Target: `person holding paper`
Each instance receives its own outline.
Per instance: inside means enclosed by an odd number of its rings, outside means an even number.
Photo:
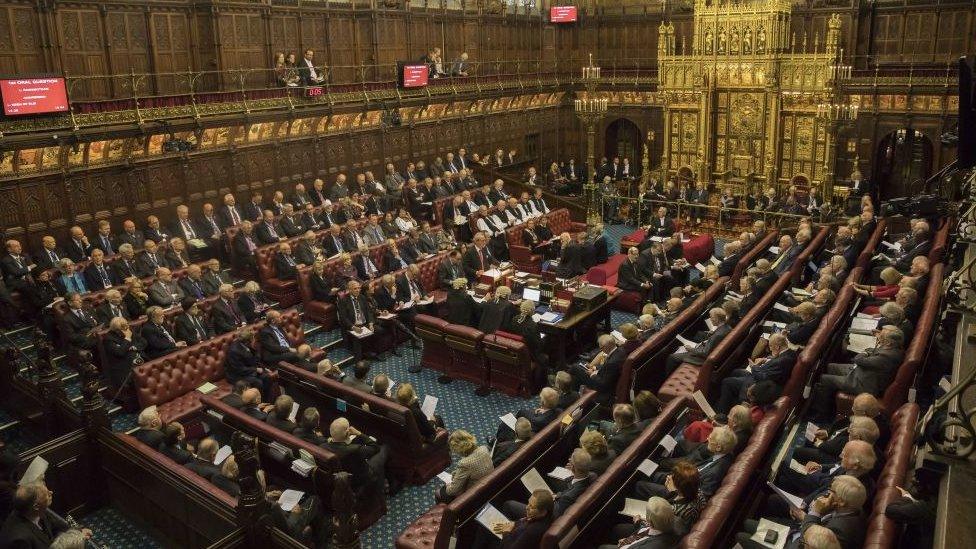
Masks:
[[[674,525],[678,522],[672,505],[665,499],[661,497],[653,497],[647,500],[645,516],[639,519],[639,527],[631,534],[620,539],[617,543],[601,545],[598,549],[615,549],[619,548],[634,549],[669,549],[678,545],[681,537],[675,532]]]
[[[374,308],[370,306],[366,298],[362,293],[362,284],[354,279],[347,283],[347,294],[338,300],[338,316],[341,325],[346,334],[347,343],[351,346],[355,361],[362,360],[364,339],[370,339],[374,342],[380,340],[377,336],[382,335],[383,330],[375,324],[375,313]],[[371,331],[371,335],[362,335]]]
[[[268,413],[273,407],[271,404],[263,403],[261,399],[261,392],[256,388],[248,388],[241,395],[242,403],[240,410],[249,416],[260,421],[266,421]]]
[[[516,420],[514,430],[514,438],[509,440],[500,440],[495,444],[492,456],[493,467],[497,467],[525,444],[533,435],[532,425],[526,417],[521,417]]]
[[[614,405],[612,414],[613,422],[601,422],[600,427],[607,439],[609,447],[619,455],[638,437],[641,432],[641,428],[637,425],[637,418],[634,408],[631,404],[619,403]]]
[[[411,264],[406,269],[396,280],[397,297],[401,303],[413,303],[412,307],[400,313],[401,319],[412,328],[413,318],[419,313],[436,315],[436,306],[427,292],[423,287],[421,279],[420,267],[416,264]],[[430,303],[420,303],[429,299]]]
[[[423,412],[413,387],[411,383],[401,383],[397,389],[396,394],[396,400],[399,404],[407,407],[410,411],[418,428],[421,437],[427,442],[432,442],[436,437],[438,432],[438,428],[443,428],[444,424],[438,415],[434,415],[433,419],[427,417]]]
[[[698,343],[682,352],[673,353],[667,357],[666,368],[667,375],[670,375],[683,363],[701,366],[711,351],[717,347],[730,332],[732,328],[728,325],[726,312],[720,308],[712,308],[709,312],[709,318],[714,328],[708,339]]]
[[[781,235],[779,242],[779,253],[772,259],[771,266],[772,271],[776,276],[780,276],[791,268],[793,263],[802,250],[798,244],[795,244],[793,238],[789,235]],[[799,239],[799,230],[797,236]]]
[[[668,212],[666,207],[662,206],[657,209],[656,215],[652,220],[646,232],[647,236],[670,237],[675,233],[675,224],[673,219],[667,215]]]
[[[581,448],[577,448],[572,453],[565,467],[572,472],[573,476],[568,481],[560,481],[553,479],[547,482],[553,483],[555,489],[554,493],[553,518],[557,518],[577,500],[596,479],[597,475],[591,472],[591,462],[590,455]],[[504,503],[501,509],[502,513],[513,520],[517,520],[525,517],[527,512],[527,505],[517,501],[509,500]]]
[[[487,246],[487,238],[485,232],[480,231],[473,236],[473,246],[470,246],[465,254],[462,262],[465,275],[470,282],[476,282],[483,272],[488,270],[494,266],[498,266],[498,261],[495,257],[489,250]]]
[[[48,511],[53,499],[53,492],[42,483],[33,483],[17,487],[14,491],[10,513],[0,529],[0,547],[6,548],[45,549],[50,547],[55,538],[70,528],[64,520]],[[83,528],[82,533],[85,538],[90,538],[92,534],[90,530]]]
[[[871,444],[865,441],[851,440],[845,446],[841,453],[839,464],[824,468],[814,463],[806,465],[807,475],[802,475],[789,469],[781,472],[777,479],[777,483],[784,490],[802,497],[799,509],[786,501],[780,494],[773,494],[767,500],[763,510],[763,516],[778,520],[802,520],[802,511],[809,511],[812,502],[829,492],[833,480],[842,475],[849,475],[858,479],[863,485],[869,495],[873,495],[875,484],[872,473],[877,463],[877,455]]]
[[[535,549],[541,545],[542,538],[553,520],[553,511],[554,503],[552,493],[542,488],[532,493],[526,506],[524,517],[512,522],[499,522],[492,525],[493,537],[483,534],[479,531],[474,544],[475,549]],[[500,542],[496,536],[501,536]]]
[[[298,427],[292,433],[293,435],[312,444],[319,446],[323,445],[326,441],[326,439],[321,431],[320,424],[321,417],[319,411],[313,406],[307,406],[299,419]]]
[[[698,471],[701,479],[700,490],[706,497],[710,497],[717,491],[734,460],[733,451],[737,444],[737,438],[732,429],[727,426],[720,426],[713,429],[708,438],[707,445],[698,448],[687,456],[688,461],[694,464]],[[631,492],[640,499],[644,499],[654,496],[667,497],[673,489],[669,485],[669,471],[659,469],[652,476],[650,480],[642,480],[637,482]]]
[[[514,415],[518,418],[524,418],[528,420],[533,431],[537,432],[543,429],[547,426],[559,416],[558,401],[558,394],[556,390],[550,387],[544,387],[539,394],[539,406],[535,408],[522,408]],[[511,430],[505,429],[499,431],[506,431],[506,436],[498,438],[505,439],[511,438]]]
[[[794,449],[793,454],[794,458],[801,463],[806,463],[811,461],[819,463],[833,463],[837,461],[842,450],[850,438],[850,429],[854,418],[863,417],[871,420],[879,433],[875,443],[880,448],[886,447],[890,433],[887,419],[882,410],[881,402],[873,395],[866,393],[861,393],[855,397],[852,404],[851,415],[836,420],[825,429],[817,428],[813,432],[812,441],[809,435],[802,445]],[[855,440],[868,438],[855,436]]]
[[[477,481],[492,472],[493,466],[489,451],[484,445],[478,445],[474,436],[467,431],[458,429],[451,433],[448,442],[449,447],[452,453],[460,457],[458,463],[451,476],[451,482],[438,489],[435,495],[436,501],[440,503],[448,503]]]
[[[289,433],[291,433],[298,427],[291,418],[292,411],[295,404],[291,396],[282,394],[276,398],[273,410],[267,415],[266,422],[271,426]]]
[[[770,335],[768,345],[769,355],[761,359],[749,359],[746,368],[736,369],[731,372],[722,380],[720,397],[715,410],[721,414],[725,414],[737,403],[745,401],[748,387],[763,380],[771,380],[781,386],[787,381],[797,358],[797,351],[789,348],[788,338],[781,332]]]
[[[837,392],[856,394],[864,392],[879,395],[888,387],[903,359],[904,354],[903,350],[904,338],[902,331],[895,326],[884,326],[876,337],[876,346],[856,355],[852,364],[841,364],[831,363],[827,365],[827,371],[814,386],[812,396],[811,419],[820,421],[833,417],[834,405],[834,398]]]
[[[807,511],[794,510],[792,514],[797,523],[792,523],[788,536],[786,548],[804,547],[800,540],[812,526],[823,526],[835,535],[841,549],[857,549],[862,546],[867,526],[867,522],[862,509],[868,498],[866,487],[856,478],[849,475],[839,475],[831,481],[830,490],[811,502]],[[745,549],[758,549],[766,546],[751,539],[758,528],[758,520],[746,520],[743,525],[743,532],[736,534],[736,541]]]

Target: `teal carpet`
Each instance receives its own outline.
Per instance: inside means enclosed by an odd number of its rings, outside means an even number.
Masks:
[[[113,508],[103,508],[78,519],[79,523],[93,531],[93,541],[99,547],[107,547],[113,549],[161,549],[165,546],[154,538],[146,531],[132,522],[118,510]]]

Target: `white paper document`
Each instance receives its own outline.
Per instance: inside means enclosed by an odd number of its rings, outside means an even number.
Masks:
[[[531,494],[540,489],[546,490],[552,493],[552,490],[545,481],[539,472],[534,468],[532,468],[524,474],[520,479],[522,483],[528,491]]]
[[[546,475],[550,477],[559,480],[567,480],[573,477],[573,473],[565,467],[558,466]]]
[[[714,331],[716,327],[709,317],[705,321],[706,327],[707,327],[709,331]]]
[[[358,332],[354,331],[350,331],[351,334],[360,339],[368,337],[373,335],[373,331],[368,329],[364,327]]]
[[[443,471],[436,476],[437,478],[446,484],[450,484],[452,481],[452,475],[446,471]]]
[[[295,402],[293,402],[292,408],[289,415],[288,419],[292,422],[295,422],[299,409],[299,403]]]
[[[852,333],[848,335],[848,342],[847,349],[856,353],[860,353],[868,349],[874,348],[876,345],[876,337],[868,335]]]
[[[531,318],[533,319],[533,321],[537,323],[541,321],[543,316],[537,313],[534,313]]]
[[[490,269],[482,272],[483,275],[495,279],[501,276],[502,272],[498,269]]]
[[[657,463],[649,459],[645,459],[638,467],[638,471],[639,471],[646,476],[649,477],[656,471],[659,466]]]
[[[475,518],[478,523],[485,527],[485,528],[499,539],[502,539],[502,535],[494,532],[493,527],[495,524],[512,522],[490,503],[488,503],[478,512]]]
[[[821,428],[812,422],[808,422],[806,426],[805,435],[806,440],[812,442],[816,440],[816,432]]]
[[[761,518],[756,531],[751,540],[765,547],[769,547],[775,549],[782,549],[789,539],[790,527],[779,524],[764,518]],[[765,542],[765,538],[769,530],[777,531],[776,543],[771,544]]]
[[[438,398],[434,396],[430,395],[426,395],[422,404],[421,409],[425,416],[432,420],[433,420],[435,410],[438,402]]]
[[[28,467],[18,483],[19,486],[24,486],[36,483],[43,478],[48,468],[48,462],[42,456],[36,456],[30,463]]]
[[[675,337],[684,347],[689,349],[697,347],[697,343],[688,339],[684,337],[679,334],[676,334]]]
[[[809,474],[805,466],[799,462],[795,459],[791,459],[789,465],[789,469],[797,473],[805,476]]]
[[[952,389],[952,384],[948,377],[942,377],[939,381],[938,385],[944,392],[948,392]]]
[[[677,443],[676,439],[672,435],[668,434],[663,437],[659,443],[659,445],[665,449],[665,455],[670,455],[675,447]]]
[[[859,312],[855,315],[855,318],[864,319],[873,319],[876,318],[872,315],[870,315],[865,313]]]
[[[515,415],[511,413],[509,413],[502,416],[500,416],[500,420],[506,425],[514,431],[516,425],[517,419]]]
[[[779,254],[780,252],[780,248],[776,246],[771,246],[768,250],[770,253],[775,254]]]
[[[214,465],[221,465],[233,452],[232,448],[229,445],[225,445],[220,448],[215,456],[214,461]]]
[[[278,503],[282,510],[289,513],[300,501],[304,494],[304,492],[291,489],[286,489],[281,494],[278,500]]]
[[[792,288],[791,291],[795,296],[806,297],[813,295],[804,288]]]
[[[767,485],[776,493],[782,497],[790,506],[801,510],[803,506],[803,499],[795,495],[788,493],[776,486],[771,482],[767,481]]]
[[[611,332],[611,334],[619,345],[623,345],[626,341],[625,337],[617,330],[615,330]]]
[[[782,311],[786,312],[790,312],[790,308],[787,306],[777,302],[777,303],[774,304],[773,308]]]
[[[699,262],[694,265],[695,268],[701,272],[704,273],[706,268],[703,264]]]
[[[721,261],[714,256],[713,255],[710,259],[710,261],[712,264],[717,266],[721,264]]]
[[[775,328],[782,329],[786,327],[786,323],[781,322],[769,321],[764,321],[762,324],[763,327]]]
[[[638,517],[642,518],[646,516],[647,505],[646,501],[632,498],[626,498],[624,508],[618,513],[624,516],[631,517]]]
[[[861,318],[853,318],[851,324],[851,329],[870,332],[876,329],[878,325],[879,321],[878,319],[870,318],[871,319]]]
[[[702,392],[700,390],[693,392],[692,396],[695,401],[704,414],[709,418],[713,418],[716,415],[714,410],[711,406]]]
[[[544,313],[541,317],[542,322],[548,322],[550,323],[555,321],[559,317],[559,313],[554,312],[550,312]]]

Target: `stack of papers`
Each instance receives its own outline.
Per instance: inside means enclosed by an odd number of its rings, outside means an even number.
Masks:
[[[302,459],[297,459],[292,462],[291,466],[291,470],[297,473],[303,477],[308,477],[310,473],[315,466],[314,464],[310,464]]]
[[[550,323],[555,322],[562,317],[560,313],[550,311],[545,313],[541,315],[541,321]]]
[[[208,394],[213,391],[217,389],[216,385],[210,382],[206,382],[197,388],[198,391],[204,394]]]
[[[626,341],[625,337],[617,330],[615,330],[611,332],[611,334],[619,345],[623,345]]]
[[[851,324],[851,332],[871,334],[877,328],[879,321],[878,319],[870,318],[853,318]]]
[[[484,271],[482,272],[483,276],[487,276],[491,278],[496,279],[500,277],[502,273],[499,269],[493,269],[495,268]]]
[[[502,535],[494,532],[493,527],[496,524],[512,522],[489,502],[477,514],[475,518],[478,523],[485,527],[485,528],[499,539],[502,539]]]
[[[787,306],[778,302],[774,304],[773,308],[784,312],[790,312],[790,308]]]
[[[854,333],[848,334],[848,342],[847,349],[855,353],[860,353],[868,349],[874,348],[876,345],[876,338],[872,336]]]
[[[356,337],[362,339],[373,335],[373,331],[368,329],[364,327],[359,332],[351,331],[350,333]]]

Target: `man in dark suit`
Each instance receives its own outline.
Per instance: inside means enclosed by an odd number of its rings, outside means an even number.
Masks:
[[[602,334],[598,339],[599,351],[590,362],[583,366],[574,367],[574,373],[577,379],[582,384],[598,392],[598,400],[606,406],[613,402],[622,366],[628,353],[622,346],[618,346],[616,339],[611,334]]]
[[[698,343],[695,347],[679,352],[672,353],[666,360],[666,372],[669,376],[683,363],[687,363],[701,366],[711,351],[715,349],[730,332],[731,328],[727,321],[727,314],[723,308],[712,308],[709,312],[709,319],[715,328],[707,339]]]
[[[48,549],[57,536],[71,527],[63,520],[48,511],[54,494],[42,483],[36,483],[15,487],[11,503],[11,512],[0,529],[0,547],[15,549]],[[91,531],[86,529],[82,531],[85,537],[91,537]]]
[[[263,200],[263,196],[260,192],[252,193],[251,200],[240,208],[240,210],[245,219],[255,222],[260,220],[263,216],[264,209]]]
[[[733,430],[726,425],[722,425],[714,428],[708,438],[707,444],[700,445],[683,458],[690,462],[698,469],[700,481],[699,493],[711,498],[720,487],[725,476],[734,461],[733,451],[737,444],[737,438]],[[631,493],[639,499],[647,499],[654,496],[667,498],[670,492],[665,486],[670,472],[663,464],[652,476],[650,480],[637,481]]]
[[[236,205],[236,200],[233,194],[228,193],[223,196],[223,204],[216,213],[215,216],[221,230],[238,225],[245,219],[241,214]]]
[[[147,225],[144,234],[146,239],[154,241],[158,244],[167,240],[172,236],[164,230],[157,216],[153,215],[149,215],[147,218]]]
[[[260,401],[260,394],[270,394],[271,384],[271,379],[267,372],[261,365],[257,355],[251,347],[251,343],[254,338],[254,334],[251,328],[241,329],[228,349],[225,357],[224,368],[228,382],[233,383],[240,381],[245,381],[253,387],[262,387],[261,392],[257,394]],[[247,398],[247,390],[243,395]],[[244,398],[246,405],[248,399]]]
[[[22,253],[22,247],[19,241],[12,239],[6,242],[6,246],[7,254],[0,258],[0,267],[2,267],[5,285],[10,289],[24,290],[29,284],[26,279],[35,265],[32,259],[27,255]]]
[[[338,300],[338,317],[347,339],[352,348],[354,360],[359,361],[363,356],[363,346],[364,340],[379,341],[380,327],[375,324],[375,312],[362,293],[362,286],[357,280],[350,280],[347,284],[347,294]],[[367,331],[372,331],[372,335],[363,335]]]
[[[110,384],[113,390],[119,389],[128,384],[128,378],[133,368],[144,361],[142,353],[145,349],[145,340],[131,330],[127,320],[123,316],[112,317],[109,323],[109,331],[104,335],[103,346],[105,353],[104,359]]]
[[[281,395],[276,398],[273,410],[267,415],[266,422],[273,427],[291,433],[298,427],[290,418],[294,403],[294,400],[289,395]]]
[[[524,418],[528,420],[533,432],[538,432],[546,427],[559,416],[560,411],[557,406],[559,398],[558,392],[554,389],[550,387],[544,387],[539,394],[539,406],[534,408],[530,407],[521,409],[514,415],[518,418]],[[506,434],[511,434],[511,430],[507,429]],[[510,438],[509,436],[498,438]]]
[[[254,232],[257,239],[261,244],[266,245],[277,243],[284,240],[288,237],[283,231],[275,217],[274,213],[270,210],[265,210],[263,220],[255,226]]]
[[[254,254],[258,247],[253,231],[253,226],[250,221],[244,221],[241,225],[239,230],[232,240],[233,262],[241,269],[251,273],[256,277],[256,259]]]
[[[617,287],[625,291],[638,293],[641,297],[641,301],[644,301],[652,288],[652,284],[646,273],[641,267],[639,253],[637,247],[629,247],[627,254],[629,256],[622,262],[618,268]]]
[[[112,257],[117,251],[118,245],[111,233],[111,226],[108,220],[101,220],[98,224],[98,230],[96,235],[92,242],[94,248],[102,250],[106,257]]]
[[[101,250],[96,248],[91,252],[91,260],[83,272],[86,288],[93,292],[107,289],[117,284],[121,284],[122,280],[117,279],[109,267],[104,261],[104,254]]]
[[[114,274],[114,279],[123,282],[132,277],[141,278],[141,268],[131,245],[127,243],[119,246],[117,255],[112,264],[112,270]]]
[[[78,226],[73,226],[70,230],[70,237],[65,252],[69,258],[76,263],[86,261],[89,257],[93,248],[83,230]]]
[[[201,441],[198,446],[196,455],[192,461],[186,465],[187,468],[204,478],[212,482],[214,478],[220,475],[220,469],[214,463],[219,447],[219,443],[212,438],[208,437]]]
[[[35,255],[36,262],[38,266],[45,270],[58,269],[61,258],[68,257],[58,246],[53,236],[44,236],[42,239],[42,247]]]
[[[65,327],[65,337],[73,349],[80,350],[91,350],[95,348],[96,340],[94,333],[97,323],[93,315],[83,307],[83,301],[80,294],[73,292],[64,296],[69,309],[64,315],[62,321]]]
[[[565,279],[572,278],[579,275],[584,274],[586,270],[583,265],[583,248],[569,234],[564,232],[560,235],[561,249],[559,263],[556,269],[556,277]]]
[[[480,232],[474,235],[473,246],[470,246],[463,259],[463,266],[465,274],[469,281],[475,282],[483,271],[490,269],[494,265],[499,263],[490,252],[487,247],[487,238],[484,233]]]
[[[718,273],[719,277],[731,276],[738,262],[742,256],[742,244],[738,241],[732,241],[725,245],[724,252],[724,257],[718,265]]]
[[[190,216],[189,209],[186,205],[181,204],[176,208],[177,218],[171,223],[170,233],[175,237],[181,238],[185,241],[203,238],[207,233],[202,233],[198,230]]]
[[[296,213],[292,205],[286,203],[284,206],[284,211],[280,219],[279,224],[285,236],[289,237],[289,238],[297,236],[304,232],[305,228],[301,221],[301,213]]]
[[[802,250],[799,245],[795,244],[791,236],[787,235],[780,236],[779,247],[779,252],[771,262],[771,266],[772,272],[779,276],[786,272],[791,268],[793,263]]]
[[[780,332],[769,336],[769,356],[757,360],[749,359],[749,363],[746,368],[733,370],[721,383],[721,395],[715,409],[718,413],[725,414],[735,405],[746,400],[748,387],[761,381],[770,380],[781,386],[786,382],[796,361],[797,355],[796,351],[789,349],[787,338]]]
[[[276,277],[281,280],[293,280],[297,279],[297,263],[291,253],[291,246],[286,243],[281,243],[278,247],[278,251],[275,255],[274,263],[276,271]]]
[[[161,357],[178,349],[186,346],[186,342],[181,340],[177,340],[163,324],[165,316],[163,309],[156,306],[152,306],[147,309],[147,321],[140,332],[146,342],[145,355],[150,359]]]
[[[642,431],[641,427],[638,425],[635,411],[632,405],[623,403],[618,403],[613,408],[612,416],[614,421],[606,427],[605,432],[609,448],[615,451],[618,456],[626,450],[635,439],[639,436]]]
[[[105,300],[95,308],[95,317],[99,324],[106,325],[114,318],[119,317],[131,320],[130,316],[122,302],[122,297],[119,291],[114,289],[106,291]]]
[[[234,291],[234,287],[230,284],[222,284],[219,289],[219,296],[212,306],[210,312],[211,322],[213,326],[214,332],[218,335],[231,332],[246,324],[246,319],[236,302]]]
[[[188,345],[193,345],[209,339],[214,336],[213,330],[207,323],[202,311],[196,298],[192,297],[188,297],[183,299],[181,303],[182,313],[176,316],[174,323],[174,337],[179,341],[184,341]]]
[[[524,517],[514,521],[496,525],[492,530],[502,537],[500,548],[504,549],[532,548],[541,546],[542,538],[552,522],[554,502],[552,493],[545,489],[537,489],[530,496],[524,512]],[[489,534],[482,530],[477,533],[487,539]]]
[[[129,244],[136,250],[141,248],[146,240],[142,232],[137,230],[135,223],[131,220],[125,220],[123,223],[123,232],[119,234],[116,240],[116,245]]]
[[[351,426],[346,418],[338,417],[330,424],[329,437],[323,447],[336,454],[343,470],[350,474],[356,486],[369,486],[374,494],[382,492],[386,462],[388,451],[386,447],[377,443],[375,439],[362,434],[359,430]]]
[[[459,250],[455,249],[450,252],[447,258],[440,262],[437,273],[437,278],[440,289],[447,291],[451,289],[454,280],[465,275],[463,266],[461,260],[461,254]]]
[[[671,237],[675,232],[675,225],[674,220],[667,216],[667,208],[662,206],[658,208],[656,216],[653,219],[647,232],[647,236]]]
[[[596,479],[596,474],[590,472],[592,459],[590,455],[583,448],[576,448],[572,453],[566,465],[567,469],[573,473],[572,477],[565,481],[555,481],[558,485],[554,487],[554,517],[558,517],[576,501]],[[511,500],[505,502],[500,511],[509,518],[515,520],[523,519],[526,515],[526,504]]]
[[[902,361],[904,355],[903,351],[904,337],[900,329],[893,326],[884,326],[877,335],[875,348],[868,349],[856,356],[851,364],[828,364],[827,371],[814,386],[811,397],[813,418],[817,421],[833,417],[834,399],[837,392],[856,394],[864,392],[879,395],[887,388]]]
[[[136,260],[136,266],[137,274],[142,278],[150,277],[154,276],[159,268],[165,267],[164,258],[158,251],[156,243],[151,240],[146,240],[143,245],[143,252],[139,254]]]
[[[282,316],[279,310],[269,310],[266,314],[267,324],[259,331],[258,338],[261,351],[261,361],[270,367],[276,367],[280,361],[293,362],[297,360],[296,348],[292,347],[282,327]]]
[[[309,87],[312,86],[318,86],[325,82],[325,76],[321,73],[320,68],[316,67],[313,61],[314,57],[314,51],[309,49],[304,52],[302,60],[298,62],[297,68],[299,77],[303,86]]]

